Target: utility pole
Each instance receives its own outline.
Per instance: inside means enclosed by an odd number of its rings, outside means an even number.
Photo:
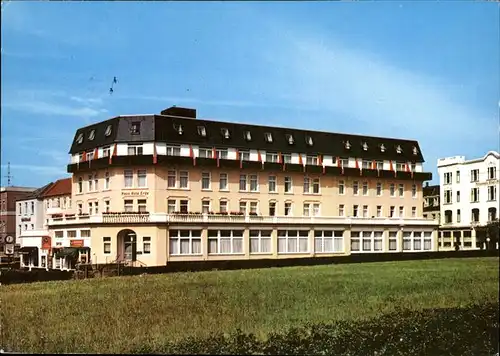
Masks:
[[[14,177],[11,175],[10,168],[10,162],[8,162],[7,167],[7,175],[3,176],[6,178],[7,178],[7,186],[11,186],[11,179]]]

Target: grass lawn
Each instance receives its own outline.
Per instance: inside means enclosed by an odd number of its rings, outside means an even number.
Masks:
[[[333,265],[234,271],[221,271],[142,276],[12,285],[0,287],[0,295],[4,348],[15,351],[34,352],[95,352],[112,353],[125,352],[139,345],[161,343],[164,339],[175,340],[188,336],[206,336],[213,332],[230,332],[238,328],[245,332],[252,332],[263,338],[271,331],[280,331],[310,323],[370,318],[391,312],[400,307],[416,310],[464,306],[473,302],[498,302],[499,274],[499,257]]]

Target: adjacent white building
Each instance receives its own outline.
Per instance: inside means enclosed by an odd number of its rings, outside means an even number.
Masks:
[[[465,156],[457,156],[438,159],[438,173],[440,181],[440,222],[441,228],[440,247],[447,248],[453,248],[456,242],[463,248],[473,248],[478,247],[475,242],[475,226],[485,226],[488,222],[498,219],[500,182],[500,154],[495,151],[490,151],[483,157],[466,161]]]

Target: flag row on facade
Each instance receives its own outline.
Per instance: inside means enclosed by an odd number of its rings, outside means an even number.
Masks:
[[[82,161],[77,164],[83,163],[88,161],[90,168],[92,160],[98,159],[98,148],[94,149],[92,159],[88,159],[88,153],[83,151]],[[220,167],[220,154],[214,146],[212,149],[212,158],[217,160],[217,167]],[[196,156],[193,148],[190,144],[189,149],[189,157],[191,157],[193,162],[193,166],[196,166]],[[322,173],[325,174],[326,168],[324,164],[322,155],[318,155],[317,158],[318,165],[322,167]],[[238,160],[240,169],[243,169],[243,162],[240,151],[236,149],[236,160]],[[109,164],[112,164],[113,157],[117,156],[117,145],[115,142],[112,153],[109,156]],[[283,165],[283,171],[286,171],[286,164],[283,159],[283,155],[280,151],[278,154],[278,163]],[[411,163],[409,162],[404,163],[404,172],[411,173],[412,177],[414,172],[411,168]],[[336,165],[341,169],[341,173],[344,174],[344,167],[341,158],[337,156],[336,161]],[[158,156],[156,147],[156,143],[153,147],[153,164],[157,164],[158,160]],[[264,169],[265,162],[264,161],[260,150],[257,150],[257,156],[258,162],[262,163],[262,169]],[[377,170],[379,176],[380,175],[380,171],[375,160],[372,160],[370,168],[372,170]],[[394,171],[395,178],[397,175],[397,171],[395,168],[392,159],[389,163],[389,171]],[[303,170],[305,173],[307,163],[304,163],[302,156],[299,153],[299,165],[303,165]],[[360,175],[362,175],[363,168],[360,164],[357,158],[355,160],[355,168],[360,170]]]

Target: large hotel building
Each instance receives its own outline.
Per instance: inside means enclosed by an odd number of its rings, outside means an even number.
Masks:
[[[195,109],[171,107],[156,115],[120,116],[76,130],[70,151],[71,161],[67,169],[72,175],[71,209],[46,218],[53,247],[59,242],[85,238],[85,246],[90,247],[90,261],[97,264],[125,261],[135,266],[160,266],[175,261],[282,258],[346,255],[357,253],[421,251],[438,250],[437,221],[423,218],[423,182],[431,179],[431,173],[423,172],[423,156],[417,141],[262,126],[197,119]]]

